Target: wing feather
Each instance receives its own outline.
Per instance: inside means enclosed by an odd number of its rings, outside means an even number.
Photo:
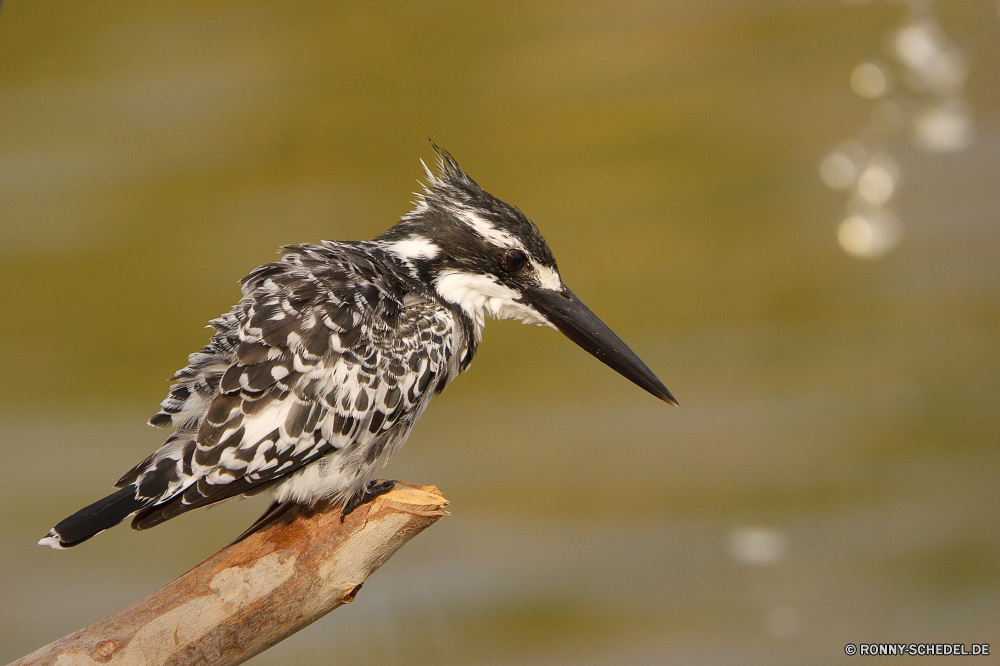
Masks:
[[[357,477],[404,442],[406,432],[421,412],[432,389],[439,389],[456,374],[456,321],[452,312],[432,299],[409,291],[397,268],[380,263],[376,245],[364,243],[328,243],[323,246],[292,246],[281,261],[258,268],[243,280],[244,298],[231,312],[211,322],[216,331],[210,343],[173,377],[176,383],[150,423],[178,428],[163,447],[121,479],[120,484],[137,483],[140,495],[158,500],[138,515],[134,525],[143,529],[193,508],[272,485],[325,455]]]

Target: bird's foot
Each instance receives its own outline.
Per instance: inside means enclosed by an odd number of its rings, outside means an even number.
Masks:
[[[341,522],[343,523],[346,517],[361,505],[389,492],[394,488],[396,481],[389,479],[380,482],[376,480],[370,480],[362,493],[353,497],[347,501],[343,508],[341,515]]]

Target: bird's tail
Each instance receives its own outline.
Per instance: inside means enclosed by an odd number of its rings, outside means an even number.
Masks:
[[[275,499],[268,508],[257,520],[229,545],[233,545],[245,539],[254,533],[262,531],[271,526],[285,519],[290,509],[301,506],[293,502],[279,502]]]
[[[136,498],[136,486],[131,484],[114,493],[82,509],[58,523],[38,544],[58,549],[74,546],[119,523],[132,514],[149,504],[149,498]]]

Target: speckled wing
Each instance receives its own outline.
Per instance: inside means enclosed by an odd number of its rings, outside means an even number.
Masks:
[[[119,480],[118,487],[135,483],[139,498],[149,498],[150,504],[136,515],[132,526],[142,530],[186,511],[240,494],[252,494],[277,484],[310,463],[326,457],[322,464],[337,465],[341,487],[326,488],[326,492],[343,500],[358,490],[376,461],[401,443],[434,389],[441,390],[450,378],[455,344],[455,323],[452,313],[432,299],[403,291],[403,281],[392,278],[400,268],[370,243],[331,243],[289,247],[281,261],[257,268],[243,282],[244,297],[232,311],[211,323],[216,331],[210,343],[173,377],[177,381],[150,424],[178,428],[161,448]]]

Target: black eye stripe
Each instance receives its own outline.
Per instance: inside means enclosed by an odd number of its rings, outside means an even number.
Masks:
[[[516,273],[520,271],[528,265],[528,261],[525,253],[519,250],[509,250],[504,255],[501,261],[505,270],[511,273]]]

